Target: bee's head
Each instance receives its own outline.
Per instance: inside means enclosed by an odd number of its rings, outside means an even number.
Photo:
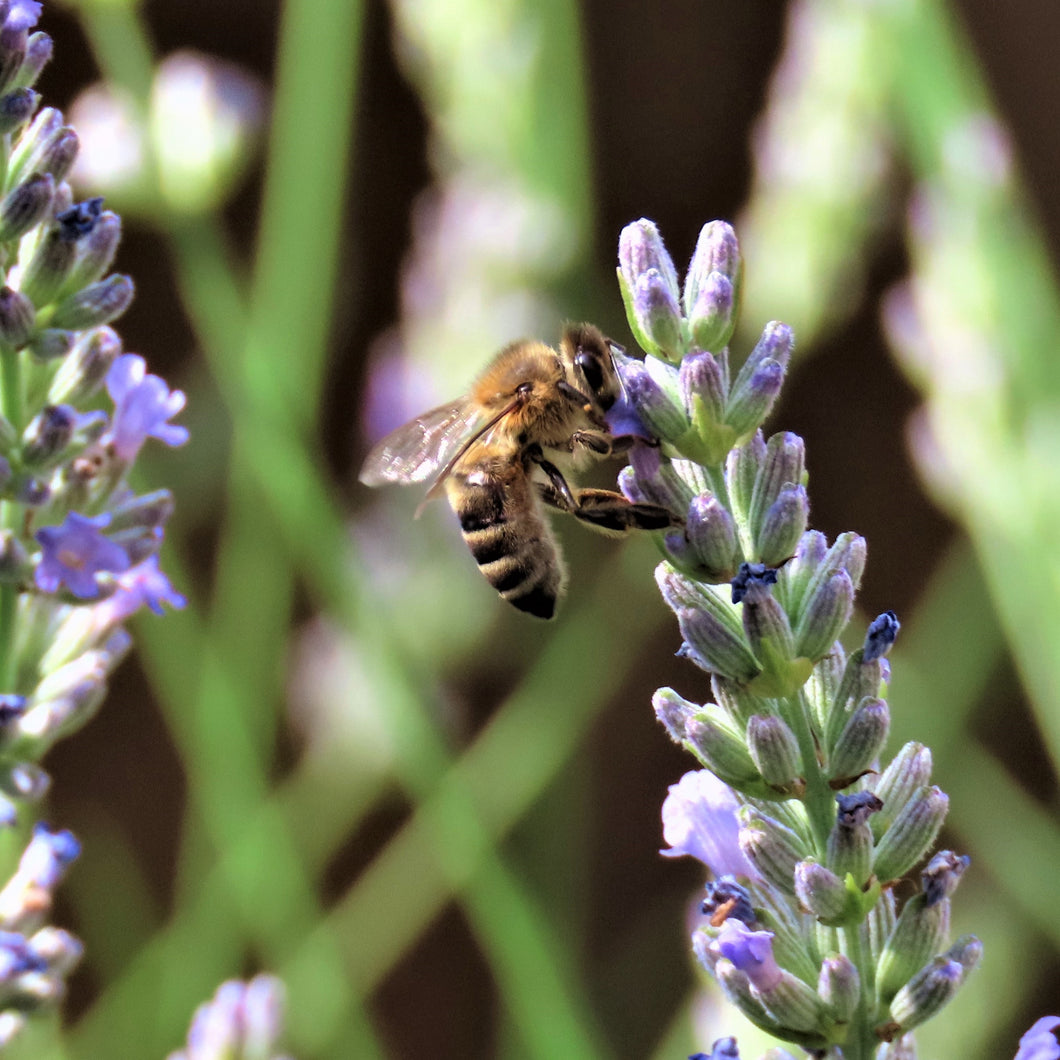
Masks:
[[[603,412],[609,410],[619,396],[621,388],[611,355],[611,344],[595,326],[587,324],[567,325],[564,331],[561,345],[565,356],[573,371],[575,386],[586,395],[591,397]]]

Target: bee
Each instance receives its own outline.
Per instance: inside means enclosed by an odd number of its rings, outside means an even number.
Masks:
[[[551,531],[542,506],[571,514],[585,524],[605,534],[620,535],[632,530],[662,530],[680,522],[664,507],[628,501],[621,493],[600,489],[572,489],[563,473],[624,450],[625,443],[611,434],[604,416],[620,395],[621,385],[611,354],[612,345],[593,324],[566,325],[558,350],[538,341],[520,340],[505,346],[478,377],[467,395],[427,412],[384,437],[368,454],[359,479],[371,487],[387,482],[414,483],[434,478],[423,503],[444,492],[459,522],[465,540],[483,575],[504,599],[522,611],[546,620],[553,616],[567,576]]]

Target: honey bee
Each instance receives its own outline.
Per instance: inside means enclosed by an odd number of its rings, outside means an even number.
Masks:
[[[632,530],[661,530],[679,523],[668,510],[655,504],[630,502],[618,491],[570,488],[564,473],[623,450],[622,440],[612,437],[604,416],[620,395],[621,384],[613,362],[609,340],[592,324],[567,325],[558,350],[538,341],[517,340],[500,351],[473,384],[467,395],[427,412],[383,438],[368,455],[359,479],[371,487],[387,482],[414,483],[434,478],[423,503],[444,491],[458,519],[465,539],[484,576],[503,598],[522,611],[544,619],[552,618],[567,577],[554,538],[544,517],[542,505],[565,512],[604,534],[620,535]]]

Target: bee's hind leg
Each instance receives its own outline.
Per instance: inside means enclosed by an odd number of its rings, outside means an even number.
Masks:
[[[541,500],[551,507],[567,512],[592,527],[606,533],[624,533],[630,530],[660,530],[683,525],[682,521],[666,508],[654,504],[632,502],[616,491],[589,488],[572,491],[562,474],[553,464],[535,454],[533,458],[548,478],[548,482],[535,483]]]

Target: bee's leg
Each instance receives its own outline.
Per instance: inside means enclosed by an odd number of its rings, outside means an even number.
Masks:
[[[569,449],[573,452],[579,447],[585,448],[600,456],[610,456],[616,452],[614,441],[611,436],[603,432],[580,430],[573,433],[569,442]]]
[[[656,504],[631,502],[618,492],[599,489],[583,489],[573,492],[562,474],[553,464],[534,453],[533,457],[550,480],[546,483],[535,483],[540,499],[549,506],[568,513],[594,528],[606,533],[624,533],[630,530],[659,530],[683,525],[682,520],[667,509]]]
[[[661,530],[683,526],[683,520],[663,506],[647,503],[632,502],[616,491],[597,489],[580,489],[576,494],[577,507],[570,513],[591,527],[607,532],[624,532],[630,530]]]

